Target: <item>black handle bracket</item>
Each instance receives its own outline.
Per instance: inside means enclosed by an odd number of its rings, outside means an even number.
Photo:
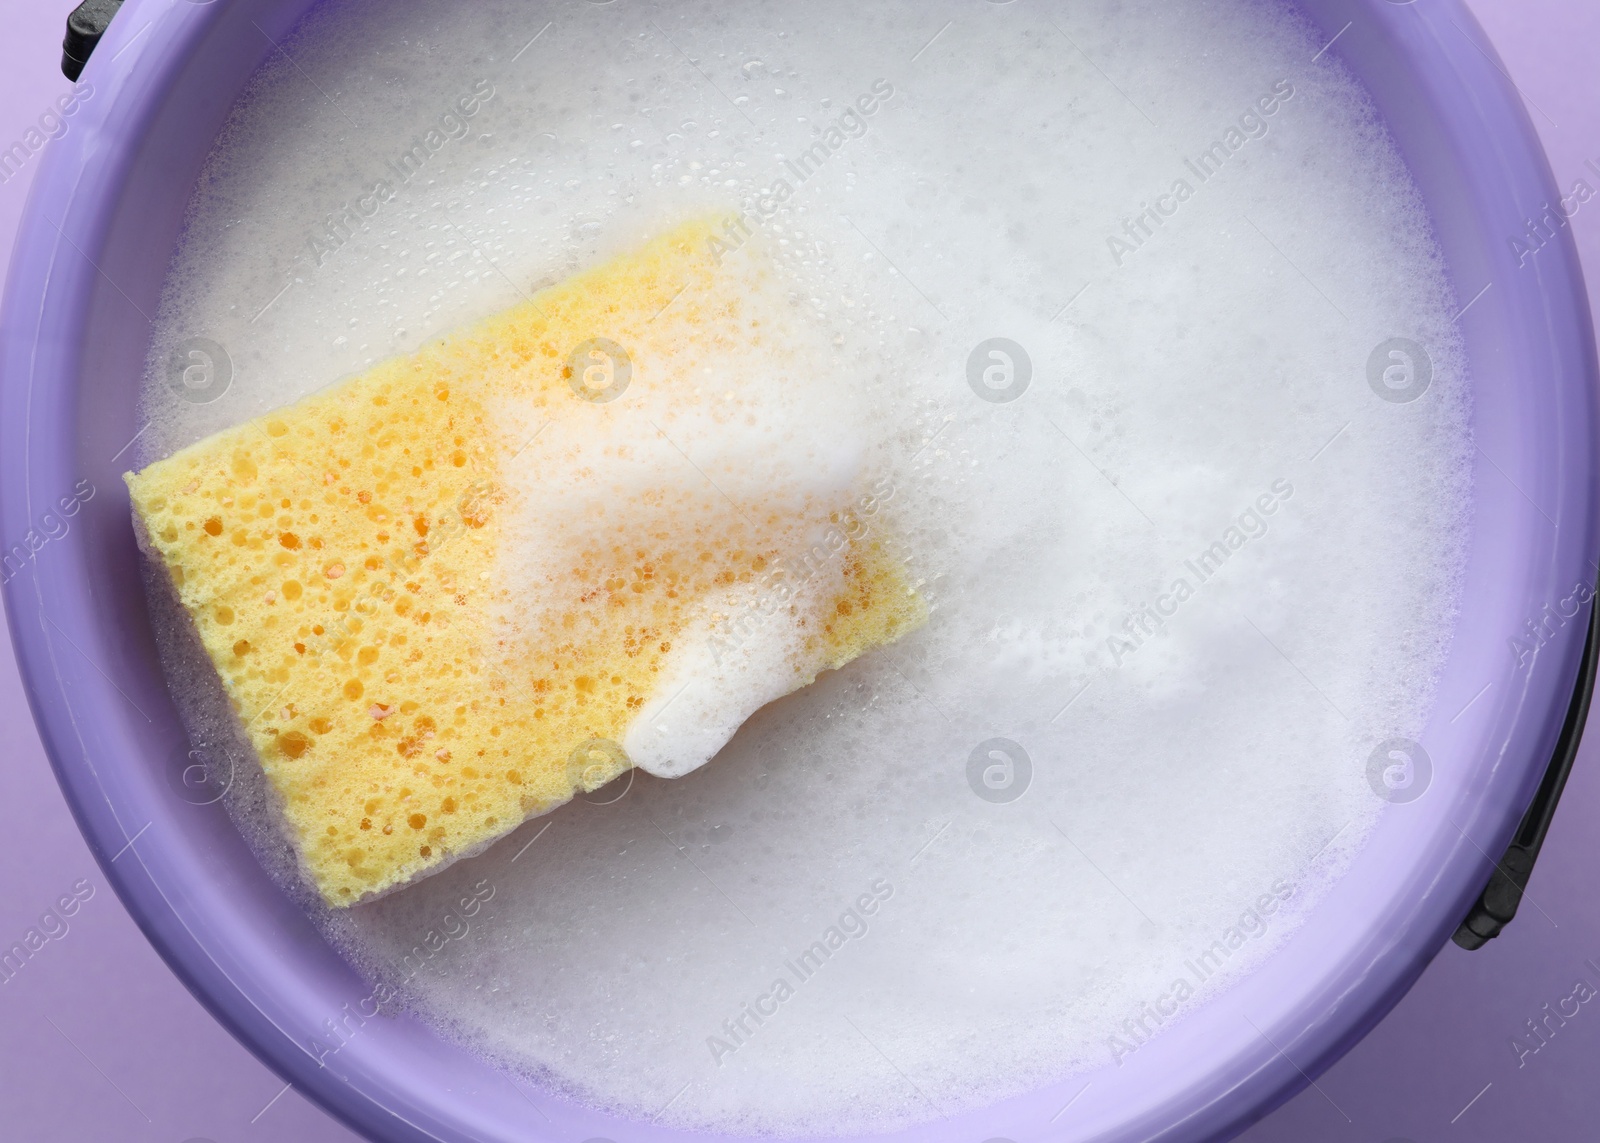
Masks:
[[[70,81],[77,81],[92,53],[122,5],[123,0],[85,0],[68,15],[66,36],[63,42],[62,72]]]
[[[1453,935],[1454,942],[1465,950],[1477,950],[1496,937],[1516,915],[1577,754],[1593,694],[1600,651],[1600,596],[1592,600],[1589,628],[1575,688],[1555,751],[1538,789],[1505,854],[1496,865],[1483,892]]]

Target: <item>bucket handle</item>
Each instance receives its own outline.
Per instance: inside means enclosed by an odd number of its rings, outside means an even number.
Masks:
[[[78,80],[89,58],[122,5],[123,0],[84,0],[68,16],[62,56],[61,69],[66,78],[74,82]]]
[[[1600,652],[1600,599],[1592,600],[1588,633],[1574,691],[1554,753],[1534,797],[1502,859],[1497,864],[1481,894],[1452,937],[1456,945],[1471,952],[1497,937],[1515,917],[1576,757],[1593,695]]]

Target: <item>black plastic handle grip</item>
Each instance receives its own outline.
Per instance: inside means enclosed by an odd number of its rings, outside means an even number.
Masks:
[[[70,81],[77,82],[87,61],[120,8],[124,0],[85,0],[68,16],[66,36],[63,42],[62,72]]]
[[[1595,686],[1597,663],[1600,658],[1600,598],[1592,599],[1588,634],[1575,689],[1553,756],[1538,789],[1505,854],[1496,865],[1483,892],[1453,935],[1454,943],[1469,951],[1478,949],[1499,935],[1516,914],[1577,754]]]

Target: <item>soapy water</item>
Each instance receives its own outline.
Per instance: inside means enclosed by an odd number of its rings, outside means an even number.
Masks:
[[[219,140],[170,275],[151,358],[145,461],[329,384],[706,212],[728,220],[708,255],[733,274],[757,251],[784,274],[792,330],[832,353],[853,409],[827,423],[869,489],[850,522],[895,540],[932,612],[925,628],[759,710],[710,765],[671,781],[635,772],[392,897],[317,919],[386,998],[550,1090],[642,1119],[689,1127],[795,1134],[884,1130],[986,1104],[1129,1056],[1271,954],[1345,865],[1384,804],[1367,777],[1375,748],[1419,735],[1448,641],[1470,513],[1465,384],[1441,262],[1419,199],[1371,106],[1308,24],[1263,3],[741,4],[340,3],[323,5],[264,67]],[[226,350],[229,382],[215,400],[171,384],[170,361],[196,338]],[[257,798],[236,796],[233,809],[279,876],[293,878]],[[707,659],[765,634],[760,602],[705,639]],[[172,654],[168,663],[193,726],[216,717],[193,699],[208,668]],[[307,1049],[331,1061],[357,1028],[345,1019]]]

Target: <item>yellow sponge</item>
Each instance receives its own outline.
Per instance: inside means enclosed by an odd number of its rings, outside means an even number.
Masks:
[[[126,477],[142,547],[165,568],[276,791],[304,871],[330,905],[351,905],[480,849],[519,824],[613,778],[631,763],[616,745],[674,672],[673,644],[730,615],[728,601],[764,582],[786,555],[793,505],[707,492],[690,531],[626,526],[627,515],[573,557],[566,579],[538,585],[538,622],[512,623],[519,586],[506,571],[505,553],[529,507],[512,474],[528,423],[595,407],[581,349],[602,332],[608,345],[643,345],[630,366],[641,391],[700,401],[691,373],[703,356],[752,346],[765,332],[713,279],[722,272],[706,254],[712,224],[699,220],[507,311],[276,412],[227,430]],[[801,633],[793,687],[921,624],[926,612],[899,564],[846,504],[808,504],[847,537],[820,607],[788,596],[786,621]],[[514,424],[506,409],[530,411],[534,421]]]

